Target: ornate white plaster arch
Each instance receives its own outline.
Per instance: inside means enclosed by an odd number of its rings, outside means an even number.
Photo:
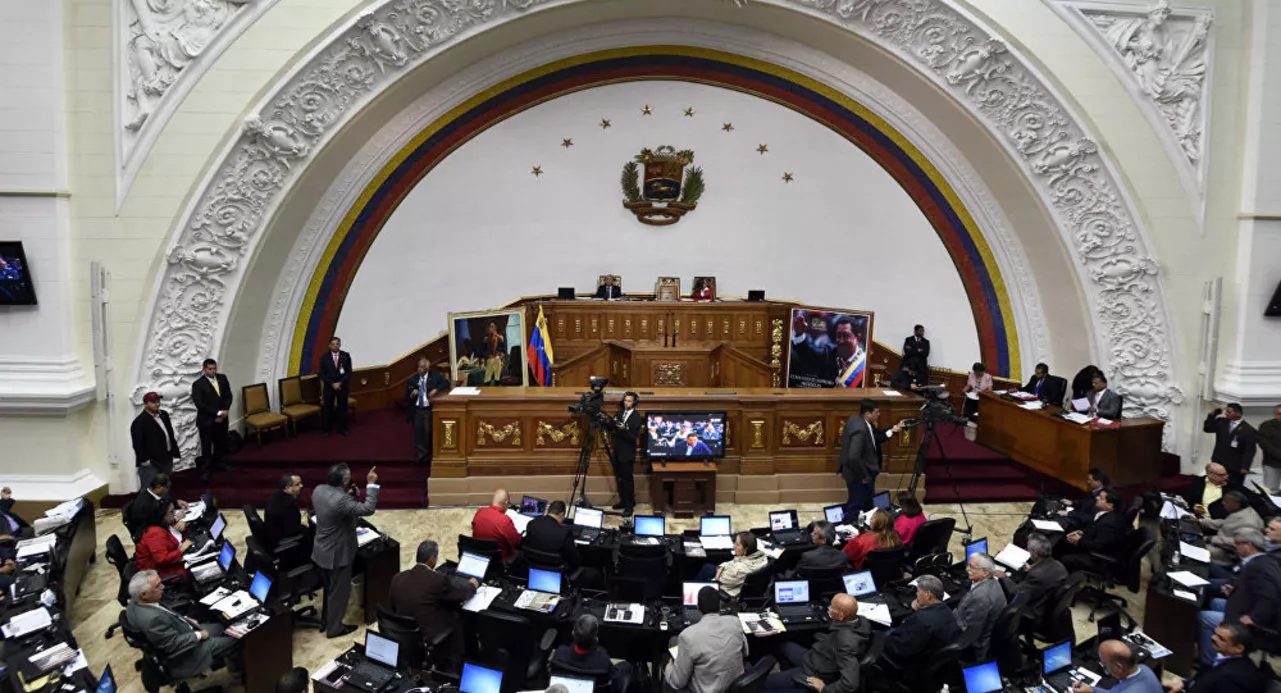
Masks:
[[[1167,419],[1166,446],[1173,449],[1182,390],[1177,379],[1169,316],[1153,257],[1125,193],[1108,162],[1077,116],[1023,56],[950,0],[756,0],[760,3],[803,12],[859,35],[909,65],[968,110],[1011,155],[1058,222],[1097,326],[1094,349],[1126,399],[1128,411]],[[479,31],[548,8],[593,0],[382,0],[353,21],[340,27],[250,112],[242,132],[220,156],[175,229],[141,338],[135,405],[146,390],[160,390],[173,400],[179,421],[194,417],[185,393],[203,358],[222,344],[230,308],[260,233],[303,166],[357,111],[409,69]],[[194,448],[193,427],[185,424],[184,451]]]

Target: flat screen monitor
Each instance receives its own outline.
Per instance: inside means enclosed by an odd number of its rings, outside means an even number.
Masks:
[[[520,513],[527,516],[536,517],[545,513],[548,502],[544,499],[541,499],[526,495],[522,497],[520,509]]]
[[[700,536],[726,536],[731,534],[731,522],[729,516],[705,516],[700,518]]]
[[[223,545],[217,560],[224,573],[230,571],[232,563],[235,557],[235,550],[233,545],[229,541]]]
[[[784,510],[782,511],[773,511],[769,513],[770,527],[772,531],[789,530],[798,528],[798,519],[796,510]]]
[[[843,578],[846,592],[855,597],[862,597],[876,592],[877,588],[871,571],[862,571],[856,573],[844,575]]]
[[[464,575],[475,578],[479,581],[485,578],[490,560],[489,557],[469,552],[463,552],[460,558],[456,571]]]
[[[549,571],[530,567],[527,584],[529,589],[536,591],[559,595],[561,592],[561,573],[554,571]]]
[[[96,693],[115,693],[117,689],[116,683],[110,665],[106,665],[97,686]]]
[[[890,493],[887,491],[876,494],[873,498],[873,504],[875,508],[886,510],[890,510],[892,506]]]
[[[502,670],[488,668],[472,662],[466,662],[463,666],[459,687],[461,693],[500,693],[502,680]]]
[[[651,459],[718,459],[724,456],[725,412],[695,412],[651,411],[646,413],[646,451]]]
[[[365,642],[365,658],[395,669],[398,663],[399,642],[384,637],[373,631],[367,631]]]
[[[551,676],[549,679],[549,686],[561,685],[565,687],[568,693],[592,693],[595,689],[595,681],[591,679],[576,678],[561,676]]]
[[[214,541],[218,541],[226,527],[226,522],[223,516],[219,514],[210,527],[210,533],[211,537]]]
[[[965,545],[966,556],[967,563],[974,554],[979,553],[988,554],[988,542],[986,538],[980,538],[982,539],[975,540]]]
[[[601,510],[592,508],[578,507],[575,511],[573,522],[574,525],[591,528],[600,528],[602,523],[603,513]]]
[[[250,594],[262,604],[266,604],[267,600],[272,584],[271,580],[261,572],[256,572],[252,580],[249,590]]]
[[[995,693],[1002,690],[1003,686],[997,662],[989,662],[964,669],[963,673],[966,693]]]
[[[557,296],[558,300],[575,300],[575,287],[558,287],[557,292]]]
[[[796,580],[792,581],[779,581],[775,583],[775,603],[780,605],[785,604],[805,604],[809,602],[809,581],[805,580]]]
[[[16,241],[0,241],[0,305],[33,305],[37,303],[33,280],[26,258],[22,242]]]
[[[705,587],[711,587],[718,590],[718,583],[714,582],[685,582],[682,586],[682,594],[684,606],[694,607],[697,606],[697,596],[700,590]]]
[[[843,524],[845,512],[844,506],[840,505],[834,505],[824,507],[824,515],[827,522],[834,524]]]
[[[1043,661],[1043,675],[1048,676],[1069,667],[1072,662],[1072,641],[1068,640],[1042,649]]]
[[[665,535],[665,518],[662,516],[635,516],[634,521],[634,532],[636,536],[661,537]]]

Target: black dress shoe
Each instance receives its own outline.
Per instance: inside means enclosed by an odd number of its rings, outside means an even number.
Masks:
[[[332,639],[342,637],[351,634],[357,630],[357,626],[349,624],[343,624],[340,630],[334,634],[326,634],[327,639]]]
[[[623,504],[619,503],[612,506],[611,506],[613,510],[622,510],[626,507]]]
[[[633,515],[634,509],[630,507],[622,508],[622,515],[625,517],[629,517]]]

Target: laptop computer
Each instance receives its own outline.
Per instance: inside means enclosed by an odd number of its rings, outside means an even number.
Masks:
[[[996,662],[989,662],[963,669],[963,674],[965,685],[966,693],[996,693],[1004,688],[998,666]]]
[[[599,537],[603,519],[603,512],[598,509],[582,507],[576,507],[573,519],[573,530],[578,539],[589,542],[593,542]]]
[[[474,578],[479,581],[484,581],[491,558],[469,552],[463,552],[457,565],[456,572],[463,575]]]
[[[732,550],[734,544],[731,529],[731,520],[729,516],[702,516],[700,520],[700,542],[705,550]]]
[[[966,557],[967,563],[974,554],[979,553],[988,554],[988,542],[986,538],[980,538],[965,545]]]
[[[260,604],[265,605],[268,603],[268,599],[272,586],[272,582],[266,575],[259,571],[255,573],[248,591]]]
[[[532,517],[538,517],[545,513],[549,501],[526,495],[522,499],[519,512],[520,514]]]
[[[587,679],[561,676],[550,676],[549,681],[549,686],[561,685],[565,687],[569,693],[593,693],[595,689],[595,681],[591,679]]]
[[[486,667],[474,662],[464,662],[459,687],[460,693],[500,693],[503,674],[501,670]]]
[[[861,598],[877,593],[877,587],[873,576],[870,571],[862,571],[856,573],[848,574],[843,576],[845,591],[849,594],[857,598]]]
[[[116,683],[110,665],[107,665],[104,669],[97,686],[96,693],[116,693],[117,689]]]
[[[227,542],[222,547],[215,562],[204,563],[191,567],[191,574],[198,583],[207,583],[219,579],[230,573],[231,567],[235,557],[235,548],[231,542]]]
[[[345,686],[350,686],[365,691],[379,691],[394,678],[397,670],[399,654],[399,643],[372,631],[366,631],[364,658],[354,666],[345,678]]]
[[[1065,693],[1071,690],[1073,678],[1069,670],[1072,663],[1072,640],[1068,640],[1049,646],[1041,650],[1042,658],[1042,674],[1043,686],[1051,689],[1057,693]]]
[[[831,506],[826,506],[823,510],[826,521],[833,524],[843,524],[844,522],[845,510],[843,505],[833,505]]]
[[[705,587],[711,587],[715,589],[719,589],[718,583],[714,582],[683,582],[682,590],[683,616],[688,626],[696,623],[700,619],[700,615],[697,605],[697,599],[699,591]]]
[[[557,595],[561,594],[562,577],[560,572],[531,568],[530,567],[527,582],[527,589]]]
[[[874,495],[872,500],[874,508],[890,511],[893,507],[890,492],[886,491]]]
[[[810,604],[810,586],[808,580],[792,580],[790,581],[776,581],[774,587],[774,594],[775,610],[784,623],[795,621],[813,621],[815,616]]]
[[[638,515],[634,517],[634,533],[636,537],[652,537],[661,538],[665,536],[665,517],[654,515],[646,516]]]
[[[192,542],[192,547],[188,550],[188,554],[200,554],[204,552],[206,548],[212,544],[216,544],[221,538],[226,527],[227,523],[223,515],[219,514],[215,518],[211,524],[207,532],[202,530],[193,532],[188,532],[187,538]]]
[[[799,526],[797,511],[793,510],[769,511],[771,534],[774,543],[782,545],[792,545],[804,542],[805,538],[805,533]]]

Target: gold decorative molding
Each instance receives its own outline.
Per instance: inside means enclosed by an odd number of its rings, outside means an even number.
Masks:
[[[822,446],[824,442],[824,427],[822,421],[815,421],[803,428],[788,420],[783,426],[782,433],[782,445],[790,445],[793,436],[803,442],[809,443],[813,446]]]
[[[723,448],[728,449],[732,447],[731,438],[731,432],[730,421],[726,420],[724,424],[723,443]]]
[[[660,387],[682,387],[685,385],[684,376],[684,364],[680,363],[662,363],[661,362],[653,364],[653,381],[655,386]]]
[[[581,434],[581,429],[577,421],[573,421],[559,428],[551,424],[541,420],[537,422],[535,446],[543,447],[547,446],[546,438],[550,438],[553,444],[559,444],[568,439],[570,446],[580,446]]]
[[[477,427],[477,446],[483,446],[487,445],[486,436],[497,444],[503,444],[509,437],[513,447],[519,447],[521,443],[521,432],[519,422],[511,422],[501,427],[497,427],[481,420]]]
[[[770,350],[770,366],[772,370],[772,386],[776,388],[782,386],[782,364],[781,359],[783,351],[782,343],[784,334],[783,328],[784,320],[775,318],[771,322],[772,329],[771,334],[772,343]]]
[[[455,429],[458,421],[450,419],[442,420],[443,436],[442,449],[447,450],[453,450],[457,448]]]
[[[754,449],[761,449],[765,448],[764,433],[765,420],[754,419],[749,422],[752,428],[752,439],[750,447]]]

